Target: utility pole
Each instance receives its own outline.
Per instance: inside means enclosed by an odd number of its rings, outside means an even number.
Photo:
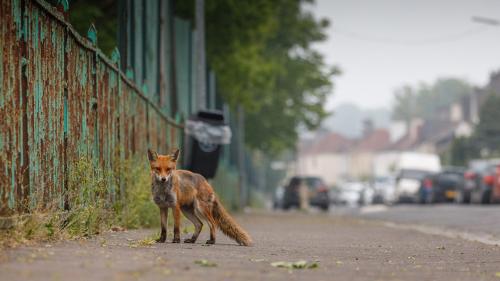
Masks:
[[[196,82],[196,87],[198,103],[198,110],[206,109],[206,78],[205,39],[204,0],[196,0],[195,6],[196,28],[195,44],[196,52],[197,64],[196,75],[197,73]]]
[[[240,207],[243,208],[247,206],[249,194],[246,184],[246,176],[245,155],[245,150],[244,146],[245,142],[244,121],[245,116],[244,115],[244,110],[242,106],[238,104],[237,113],[237,149],[239,180],[239,199]]]

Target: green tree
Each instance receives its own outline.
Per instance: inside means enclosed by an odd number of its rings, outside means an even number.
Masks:
[[[279,0],[273,1],[263,0],[245,1],[223,0],[206,1],[205,18],[208,62],[217,74],[219,90],[226,101],[235,109],[239,105],[243,106],[246,113],[246,143],[251,147],[273,152],[294,147],[297,137],[297,127],[304,127],[310,129],[316,128],[327,114],[323,106],[331,89],[331,77],[338,73],[337,69],[326,66],[321,55],[311,48],[312,43],[325,40],[324,31],[329,21],[316,19],[302,8],[303,4],[314,2],[302,0]],[[177,3],[176,13],[184,17],[193,19],[194,1],[182,1]]]
[[[73,0],[75,1],[70,1],[69,20],[75,29],[83,36],[85,36],[91,24],[94,24],[97,30],[98,47],[103,51],[103,53],[109,56],[113,50],[117,45],[117,0]],[[56,3],[57,5],[58,0],[51,0]]]
[[[444,159],[446,164],[457,166],[466,166],[470,160],[478,157],[479,155],[478,147],[475,146],[473,142],[473,138],[467,137],[456,137],[449,148],[444,154]]]
[[[438,118],[438,115],[442,108],[448,106],[457,101],[472,91],[472,87],[467,82],[460,79],[450,78],[436,80],[431,86],[424,83],[414,87],[408,85],[396,90],[394,94],[395,100],[393,108],[393,118],[396,120],[407,121],[417,117],[428,119]]]
[[[482,149],[487,149],[491,152],[495,154],[500,154],[500,109],[500,95],[495,93],[491,93],[486,100],[481,108],[480,113],[480,121],[476,128],[474,133],[473,140],[476,146]]]
[[[407,85],[400,88],[395,91],[394,96],[395,101],[393,110],[392,115],[393,119],[397,120],[404,121],[408,128],[412,119],[418,116],[417,109],[417,99],[418,97],[412,88],[412,87]]]

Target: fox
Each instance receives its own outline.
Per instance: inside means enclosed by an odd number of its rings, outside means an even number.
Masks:
[[[224,208],[214,190],[208,182],[202,175],[186,170],[176,169],[178,158],[181,150],[177,148],[172,150],[169,154],[161,155],[154,151],[148,148],[148,158],[151,170],[151,187],[154,203],[159,207],[160,211],[161,232],[159,238],[155,241],[159,243],[165,243],[167,236],[167,228],[168,208],[172,209],[174,224],[174,235],[172,243],[180,243],[180,232],[179,228],[180,224],[181,212],[187,219],[193,223],[195,230],[191,237],[184,240],[183,243],[195,243],[203,227],[203,220],[208,224],[210,231],[210,237],[205,244],[215,244],[216,238],[216,228],[219,228],[225,235],[234,240],[240,245],[247,246],[252,246],[253,242],[248,233],[240,226],[236,222]]]

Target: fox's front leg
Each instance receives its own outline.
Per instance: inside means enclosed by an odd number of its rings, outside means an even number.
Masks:
[[[174,237],[172,241],[172,243],[180,243],[180,219],[181,213],[180,206],[177,205],[177,206],[173,208],[174,224]]]
[[[168,208],[160,208],[161,227],[161,233],[160,238],[155,241],[159,243],[164,243],[166,240],[167,226],[168,212]]]

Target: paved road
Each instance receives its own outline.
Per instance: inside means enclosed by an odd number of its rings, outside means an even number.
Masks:
[[[143,230],[106,233],[92,239],[27,246],[0,252],[0,280],[10,281],[21,280],[207,280],[442,280],[499,280],[500,270],[500,248],[479,243],[441,236],[423,234],[416,231],[386,227],[383,223],[375,221],[364,221],[350,217],[319,213],[307,214],[292,212],[288,213],[258,213],[241,216],[237,218],[253,237],[256,243],[254,247],[242,247],[221,236],[216,245],[208,246],[201,244],[157,244],[150,246],[134,246],[139,241],[152,234],[154,230]],[[290,270],[271,266],[270,262],[285,261],[293,262],[298,260],[319,261],[319,267],[315,269]],[[203,267],[193,262],[202,259],[217,263],[217,267]],[[203,232],[200,241],[205,241],[207,233]]]
[[[350,213],[365,218],[387,221],[404,224],[414,224],[431,226],[445,229],[482,235],[486,234],[500,241],[500,205],[467,205],[441,204],[439,205],[399,205],[387,208],[379,206],[371,206],[362,208],[358,211],[353,211]]]

